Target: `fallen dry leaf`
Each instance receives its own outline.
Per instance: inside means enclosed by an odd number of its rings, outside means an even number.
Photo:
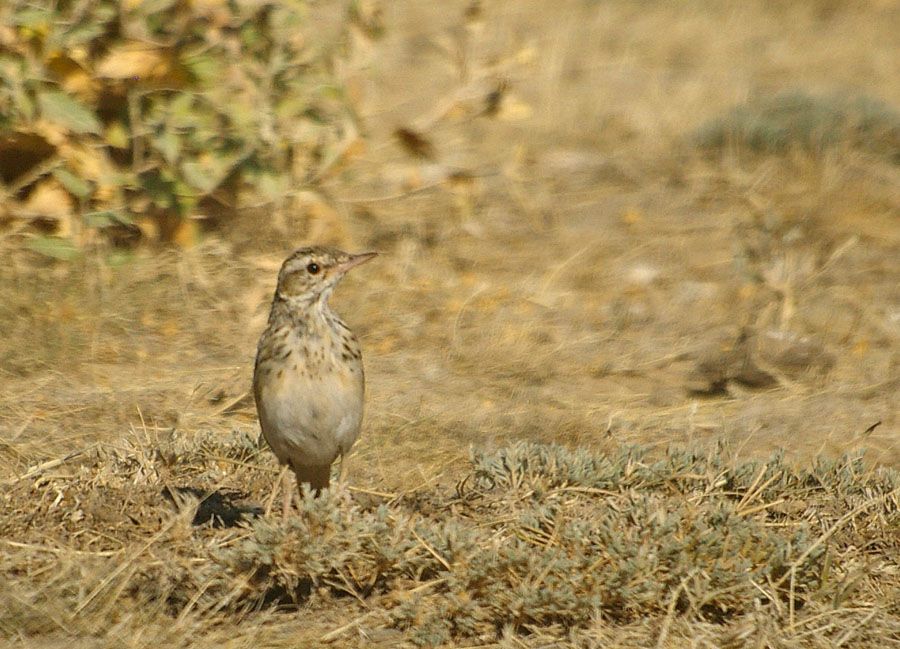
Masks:
[[[99,63],[96,69],[96,74],[101,77],[113,79],[160,79],[169,75],[173,67],[172,55],[166,51],[149,44],[138,42],[128,42],[112,48],[105,58]]]
[[[430,140],[420,133],[410,128],[404,127],[399,127],[394,132],[395,137],[407,153],[415,157],[433,160],[436,156],[436,151],[434,146]]]

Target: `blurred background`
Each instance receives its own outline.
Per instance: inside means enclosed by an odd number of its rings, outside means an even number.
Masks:
[[[4,2],[0,11],[0,469],[9,476],[97,443],[258,432],[249,386],[253,359],[280,263],[295,246],[318,242],[382,255],[344,281],[332,302],[362,340],[369,384],[365,429],[348,466],[350,484],[388,490],[452,475],[473,448],[493,448],[519,438],[601,448],[633,443],[657,447],[728,442],[742,455],[765,455],[782,446],[797,461],[865,446],[870,462],[900,466],[897,421],[900,367],[900,8],[892,1],[718,2],[538,1],[341,3],[200,0]]]

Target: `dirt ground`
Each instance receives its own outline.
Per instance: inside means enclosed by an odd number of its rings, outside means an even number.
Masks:
[[[635,443],[656,448],[727,443],[736,455],[762,458],[781,448],[798,464],[863,448],[870,463],[900,469],[900,167],[894,159],[843,142],[815,151],[753,152],[739,142],[709,152],[695,146],[696,132],[751,99],[785,92],[872,97],[900,108],[899,11],[892,2],[674,3],[566,2],[551,11],[536,1],[484,3],[479,12],[457,3],[396,2],[384,6],[385,37],[359,43],[344,75],[359,99],[368,149],[327,187],[334,210],[300,210],[302,196],[276,210],[257,210],[215,228],[196,247],[99,254],[58,266],[11,250],[0,270],[0,480],[14,484],[38,465],[48,481],[78,474],[79,453],[103,444],[116,449],[153,448],[157,441],[259,432],[249,391],[253,357],[280,262],[294,247],[314,239],[381,254],[338,287],[333,304],[361,338],[369,383],[364,431],[347,464],[349,486],[367,492],[396,493],[438,483],[453,484],[473,449],[493,449],[519,439],[602,449]],[[431,148],[416,159],[397,141],[398,127],[422,132]],[[52,488],[34,487],[35,508],[66,507]],[[499,77],[505,79],[500,106],[476,110]],[[50,531],[33,526],[20,543],[44,544]],[[223,469],[222,485],[240,487],[242,478]],[[323,631],[336,625],[336,613],[311,623]]]

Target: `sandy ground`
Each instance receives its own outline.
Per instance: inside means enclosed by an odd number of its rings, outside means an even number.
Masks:
[[[870,462],[900,468],[900,167],[889,159],[848,145],[817,152],[753,155],[738,144],[711,154],[698,151],[691,138],[702,125],[748,99],[784,91],[863,94],[900,107],[898,11],[891,2],[762,3],[565,3],[551,12],[534,2],[493,2],[464,18],[464,5],[405,2],[385,6],[386,35],[378,41],[360,39],[343,75],[357,94],[367,150],[325,187],[335,212],[304,212],[293,202],[221,224],[194,248],[97,255],[63,267],[12,252],[0,271],[0,478],[16,478],[35,466],[101,443],[123,448],[164,438],[259,431],[248,392],[257,337],[263,328],[278,266],[292,248],[315,239],[382,254],[340,285],[333,304],[362,339],[369,387],[364,432],[347,466],[350,486],[388,492],[455,478],[472,448],[495,448],[512,440],[553,441],[602,449],[624,444],[667,446],[727,442],[738,456],[765,456],[781,448],[797,463],[865,447]],[[393,135],[399,126],[424,133],[434,150],[416,160]],[[500,79],[506,79],[499,109],[477,116]],[[76,457],[50,473],[78,471]]]
[[[900,105],[900,86],[891,75],[893,9],[724,5],[713,11],[661,5],[568,5],[550,18],[528,2],[486,7],[476,23],[414,3],[386,8],[387,36],[369,45],[347,75],[365,99],[359,103],[370,141],[368,152],[329,187],[340,222],[313,222],[313,234],[355,249],[378,249],[383,257],[344,282],[335,304],[363,338],[370,386],[368,420],[353,464],[353,480],[373,486],[409,473],[425,475],[476,446],[523,438],[593,444],[605,441],[662,445],[727,439],[756,454],[783,447],[804,457],[867,445],[872,460],[895,465],[900,459],[897,430],[899,240],[897,166],[846,148],[809,155],[745,158],[728,153],[704,158],[690,147],[690,135],[703,124],[750,96],[786,90],[861,92]],[[100,258],[46,273],[15,263],[4,268],[8,334],[4,336],[3,415],[13,472],[97,440],[116,440],[143,422],[184,431],[254,426],[252,406],[244,400],[223,414],[220,407],[245,394],[277,267],[286,252],[309,239],[310,226],[294,214],[251,213],[195,249],[181,252],[139,251],[122,264]],[[698,364],[729,366],[728,355],[744,329],[753,332],[764,356],[801,355],[773,368],[775,380],[756,390],[731,382],[716,396],[692,394],[716,383]],[[396,127],[417,128],[433,142],[435,160],[411,161],[391,135]],[[510,88],[498,117],[471,117],[484,93],[501,76]],[[458,187],[428,181],[445,177],[449,167],[475,176]]]

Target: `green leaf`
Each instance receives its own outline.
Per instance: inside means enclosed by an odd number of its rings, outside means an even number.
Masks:
[[[175,186],[175,201],[173,206],[181,217],[185,218],[195,209],[198,202],[198,198],[195,190],[184,182],[178,181]]]
[[[37,253],[59,260],[68,261],[80,256],[81,252],[70,240],[58,237],[48,236],[37,236],[26,243],[27,248]]]
[[[83,218],[86,225],[90,227],[99,228],[108,227],[114,225],[125,224],[127,225],[132,223],[132,219],[124,213],[110,210],[85,213]]]
[[[54,16],[53,12],[45,9],[28,9],[21,10],[14,14],[11,21],[14,25],[35,29],[43,29],[52,23]]]
[[[236,134],[249,139],[258,137],[257,130],[257,124],[260,119],[260,114],[261,106],[252,104],[242,102],[235,102],[229,107],[228,116],[231,122],[231,126]]]
[[[289,177],[285,174],[264,173],[259,174],[256,180],[256,188],[264,197],[270,201],[277,201],[282,199],[288,191],[290,186]]]
[[[187,69],[195,76],[201,86],[216,84],[220,84],[225,75],[222,59],[211,54],[204,53],[202,54],[190,54],[183,57],[182,62]]]
[[[134,253],[128,250],[114,250],[109,253],[106,258],[107,264],[112,267],[119,267],[133,262],[135,258]]]
[[[177,95],[169,102],[168,111],[171,115],[181,118],[190,116],[194,110],[194,97],[193,93],[188,92],[184,92]]]
[[[26,81],[29,77],[29,71],[23,61],[8,56],[0,55],[0,102],[4,106],[0,118],[3,123],[13,123],[18,120],[31,121],[34,116],[35,107],[26,87]]]
[[[143,191],[156,206],[167,209],[171,208],[176,204],[175,191],[175,184],[170,173],[166,168],[149,171],[143,174],[139,178],[139,182]]]
[[[93,15],[92,21],[79,24],[75,26],[63,34],[59,40],[64,43],[69,47],[89,43],[105,33],[106,29],[106,21],[95,15]]]
[[[341,86],[333,84],[323,84],[318,87],[319,95],[324,98],[340,101],[344,100],[344,90]]]
[[[251,48],[260,43],[263,39],[263,34],[257,25],[251,22],[247,22],[242,27],[240,31],[240,36],[242,44],[246,47]]]
[[[47,120],[61,124],[76,133],[99,133],[101,128],[100,122],[91,110],[65,93],[58,91],[43,91],[36,96],[41,115]]]
[[[226,156],[210,155],[200,160],[190,160],[183,163],[181,169],[184,180],[204,194],[208,194],[218,187],[235,167],[237,160],[235,156]]]
[[[138,11],[142,14],[146,16],[153,14],[164,12],[174,6],[177,0],[145,0],[138,5]]]
[[[181,141],[177,134],[170,129],[166,129],[161,133],[151,139],[152,146],[161,153],[166,162],[170,165],[174,165],[177,161],[181,151]]]
[[[21,88],[15,88],[12,96],[13,104],[19,113],[25,120],[30,121],[34,119],[35,111],[34,103],[27,93]]]
[[[60,167],[53,170],[52,175],[71,193],[80,199],[84,199],[92,193],[92,187],[90,183],[79,177],[68,170]]]
[[[275,114],[279,120],[295,120],[299,118],[311,119],[319,122],[323,121],[322,116],[315,114],[314,110],[309,104],[306,98],[298,94],[286,94],[276,105],[274,110]]]
[[[105,140],[112,147],[120,149],[126,149],[130,143],[130,134],[123,122],[117,120],[110,123],[106,129]]]

